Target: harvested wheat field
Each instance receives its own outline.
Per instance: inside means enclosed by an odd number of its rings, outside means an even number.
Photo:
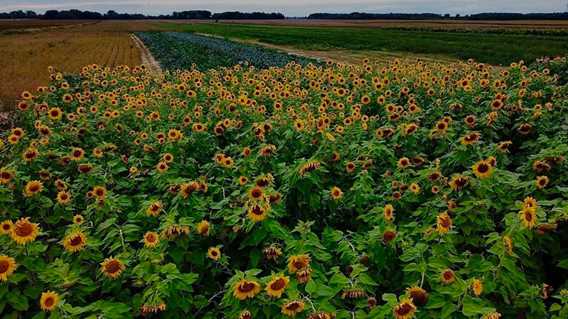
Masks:
[[[12,109],[16,99],[23,90],[35,90],[38,86],[47,84],[49,79],[47,69],[50,65],[63,72],[76,73],[84,66],[93,63],[105,66],[115,66],[123,64],[132,66],[142,64],[140,49],[136,45],[129,32],[141,29],[151,29],[151,23],[134,21],[132,22],[110,22],[84,23],[73,26],[68,23],[65,27],[57,28],[42,29],[30,32],[5,33],[0,35],[0,69],[3,70],[0,74],[0,110]],[[21,21],[15,21],[15,26],[24,29]],[[5,27],[8,22],[3,22],[0,27]],[[29,24],[35,27],[34,23]]]

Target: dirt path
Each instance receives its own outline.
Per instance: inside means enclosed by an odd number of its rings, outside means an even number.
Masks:
[[[162,75],[162,71],[161,67],[157,61],[155,59],[151,53],[141,40],[134,34],[131,34],[131,37],[137,47],[140,51],[141,54],[142,64],[146,66],[150,69],[153,74],[158,75]]]

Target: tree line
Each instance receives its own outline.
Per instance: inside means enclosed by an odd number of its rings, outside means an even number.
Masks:
[[[167,15],[147,15],[141,14],[121,13],[111,10],[104,13],[89,11],[83,11],[75,9],[69,10],[48,10],[43,14],[39,14],[33,11],[23,11],[21,10],[4,13],[0,12],[0,19],[35,19],[58,20],[67,20],[71,19],[76,20],[109,20],[156,19],[246,19],[283,19],[286,17],[280,13],[250,12],[252,13],[234,11],[218,13],[213,13],[209,11],[203,10],[177,11]]]
[[[309,15],[307,19],[334,19],[357,20],[369,20],[373,19],[392,20],[457,20],[463,20],[564,20],[568,19],[568,12],[546,13],[529,13],[525,14],[521,13],[482,13],[467,15],[458,15],[453,16],[449,14],[421,13],[412,14],[402,13],[372,13],[355,12],[351,13],[314,13]]]
[[[219,20],[242,19],[283,19],[287,18],[281,13],[247,12],[232,11],[228,12],[215,13],[205,10],[176,11],[167,15],[151,15],[124,13],[120,13],[110,10],[105,13],[73,9],[69,10],[48,10],[43,14],[39,14],[33,11],[25,11],[21,10],[4,13],[0,12],[0,19],[33,19],[64,20],[68,19],[79,20],[83,19],[88,20],[102,20],[107,19],[111,20],[148,19],[206,19]],[[413,14],[405,13],[374,13],[355,12],[351,13],[314,13],[309,15],[307,19],[335,19],[358,20],[382,19],[403,20],[507,20],[564,20],[568,19],[568,12],[548,13],[530,13],[526,14],[518,13],[482,13],[467,15],[458,15],[427,13],[417,13]]]

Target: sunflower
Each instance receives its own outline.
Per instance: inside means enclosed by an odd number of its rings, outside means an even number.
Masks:
[[[493,172],[493,167],[489,162],[485,160],[481,160],[472,166],[472,169],[474,173],[478,178],[483,179],[487,178],[491,176]]]
[[[40,306],[43,311],[52,311],[58,306],[60,299],[60,295],[52,291],[46,291],[48,292],[43,292],[40,298]]]
[[[407,288],[407,294],[410,298],[412,300],[413,304],[420,307],[426,305],[426,304],[428,300],[428,293],[423,288],[416,286],[412,286],[414,287]]]
[[[73,222],[74,224],[79,225],[83,223],[84,219],[83,215],[77,214],[73,216]]]
[[[253,200],[260,200],[264,198],[264,194],[262,188],[258,186],[255,186],[248,191],[248,197]]]
[[[167,163],[163,161],[161,161],[156,165],[156,169],[158,173],[163,173],[167,171],[169,167]]]
[[[339,187],[335,186],[333,188],[332,186],[331,193],[330,191],[331,196],[334,200],[338,200],[342,198],[343,197],[343,193],[341,189]]]
[[[536,225],[537,220],[536,209],[530,208],[523,208],[519,213],[519,218],[521,221],[524,227],[531,229]]]
[[[250,298],[254,298],[261,290],[261,286],[258,282],[251,280],[242,279],[236,283],[233,288],[233,296],[240,300],[245,300]]]
[[[13,273],[17,267],[17,265],[15,259],[11,257],[4,255],[0,255],[0,281],[7,281],[9,276],[13,274]]]
[[[455,280],[455,276],[454,272],[450,269],[447,269],[443,271],[441,275],[441,279],[444,284],[449,284],[454,282]]]
[[[26,183],[24,190],[24,195],[27,197],[31,197],[43,191],[43,183],[37,180],[32,180]]]
[[[256,203],[250,203],[248,208],[247,211],[247,216],[254,222],[260,222],[266,219],[268,215],[269,209],[270,211],[270,206],[266,203],[263,205]]]
[[[502,315],[498,312],[490,312],[482,316],[482,319],[500,319]]]
[[[393,205],[389,204],[388,204],[384,206],[383,213],[384,217],[387,221],[392,222],[394,219],[394,209]]]
[[[467,176],[461,175],[455,175],[450,179],[449,184],[450,188],[454,191],[459,191],[465,187],[469,182],[469,180]]]
[[[406,319],[413,318],[416,311],[416,307],[412,302],[411,300],[407,298],[403,298],[400,302],[400,303],[395,306],[393,310],[393,313],[396,319]]]
[[[523,208],[532,209],[536,210],[538,207],[538,203],[535,198],[528,196],[530,197],[526,197],[523,201]]]
[[[506,251],[508,255],[512,255],[513,251],[513,244],[512,240],[510,236],[505,235],[502,239],[505,250]]]
[[[483,285],[482,281],[476,278],[472,281],[471,286],[473,292],[475,296],[479,297],[482,294],[483,290]]]
[[[115,279],[119,277],[121,273],[125,270],[126,267],[123,262],[122,262],[118,259],[111,257],[112,258],[107,258],[100,264],[101,266],[101,272],[107,277],[111,279]]]
[[[74,253],[84,249],[87,243],[87,239],[85,234],[82,231],[78,230],[67,235],[63,240],[63,245],[65,249],[66,250],[71,253]]]
[[[535,184],[538,189],[542,189],[546,187],[547,186],[549,182],[549,178],[546,176],[537,176],[536,181],[535,179]]]
[[[84,158],[85,152],[82,148],[81,148],[73,148],[73,149],[70,156],[73,161],[79,161]]]
[[[71,196],[69,192],[65,191],[59,191],[57,195],[57,202],[62,205],[64,205],[68,204],[71,200]]]
[[[409,187],[410,191],[414,193],[415,194],[419,194],[421,190],[420,186],[416,183],[411,183]]]
[[[147,207],[146,212],[148,216],[152,216],[155,217],[159,216],[159,215],[163,209],[161,201],[156,201],[154,202],[153,202]]]
[[[217,247],[210,247],[208,250],[207,254],[208,258],[213,259],[211,260],[218,261],[221,257],[221,252],[219,248]]]
[[[99,201],[103,201],[105,199],[107,192],[106,188],[102,186],[95,186],[92,191],[92,193]]]
[[[157,246],[159,243],[159,234],[155,232],[149,231],[144,234],[143,239],[145,247],[149,248],[153,248]]]
[[[40,230],[38,224],[32,223],[29,221],[29,217],[21,218],[14,224],[10,234],[11,237],[16,243],[22,245],[34,241],[38,235]]]
[[[197,233],[203,236],[208,236],[211,228],[210,223],[206,220],[201,220],[197,225],[196,230],[197,228]]]
[[[299,300],[294,300],[284,303],[281,307],[281,313],[287,316],[292,317],[293,317],[300,313],[304,311],[305,305],[303,301]]]
[[[309,255],[307,254],[303,254],[301,255],[294,255],[289,258],[288,263],[288,269],[290,273],[295,273],[299,271],[308,267],[310,263],[311,259]]]
[[[452,220],[448,213],[446,212],[439,214],[437,217],[437,227],[436,229],[438,233],[443,234],[447,233],[451,228],[452,226]]]
[[[49,109],[48,113],[48,117],[52,120],[56,121],[61,120],[62,116],[63,116],[63,112],[60,108],[56,107],[52,107],[54,108]]]
[[[281,275],[272,276],[272,278],[268,283],[265,289],[267,293],[270,297],[279,298],[281,297],[284,291],[288,285],[289,283],[289,277]]]
[[[10,220],[5,220],[0,223],[0,235],[9,235],[12,230],[13,226],[13,222]]]
[[[243,310],[239,315],[238,319],[251,319],[253,318],[251,312],[247,310]]]
[[[14,177],[15,176],[15,172],[14,171],[3,168],[1,169],[0,170],[0,185],[5,185],[9,183]]]

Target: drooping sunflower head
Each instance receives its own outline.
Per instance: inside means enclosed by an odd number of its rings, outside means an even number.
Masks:
[[[482,281],[476,278],[476,279],[473,280],[471,284],[471,288],[475,296],[479,296],[482,294],[483,290],[483,285]]]
[[[408,319],[414,317],[415,311],[416,313],[416,307],[411,300],[407,298],[403,298],[393,309],[393,313],[396,319]]]
[[[85,234],[80,230],[77,230],[67,235],[63,240],[63,245],[66,251],[73,253],[80,251],[85,248],[85,247],[87,243],[87,238]]]
[[[107,277],[111,279],[115,279],[119,277],[122,272],[126,269],[126,267],[123,262],[118,259],[111,257],[112,258],[107,258],[100,264],[101,266],[101,272]]]
[[[261,287],[259,283],[253,280],[242,279],[236,283],[233,288],[233,296],[240,300],[245,300],[250,298],[254,298],[261,290]]]
[[[207,220],[203,220],[199,222],[196,227],[197,231],[197,233],[203,236],[208,236],[211,228],[210,224]]]
[[[15,259],[11,257],[4,255],[0,255],[0,281],[4,281],[3,282],[7,281],[9,276],[12,275],[15,270],[16,270],[17,266]]]
[[[394,218],[394,209],[393,205],[389,204],[388,204],[384,206],[383,212],[384,218],[388,221],[392,221]]]
[[[56,292],[50,291],[46,291],[48,292],[43,292],[40,298],[40,306],[43,311],[53,311],[58,305],[60,300],[60,296]]]
[[[448,233],[452,226],[452,220],[448,213],[446,212],[439,214],[437,217],[437,227],[436,229],[438,233],[443,234]]]
[[[303,301],[301,300],[293,300],[287,302],[282,305],[281,309],[281,313],[289,317],[293,317],[300,313],[304,311],[305,305]]]
[[[266,287],[265,289],[267,293],[270,297],[279,298],[280,298],[283,293],[288,285],[289,281],[289,277],[280,274],[272,277],[272,279],[268,282]]]
[[[428,300],[428,293],[423,288],[416,286],[412,286],[414,287],[407,288],[407,294],[412,301],[414,305],[420,307],[425,306]]]
[[[38,224],[32,223],[31,224],[29,216],[25,218],[21,218],[14,224],[12,229],[10,233],[10,237],[18,244],[22,245],[34,241],[38,235],[40,230]]]

